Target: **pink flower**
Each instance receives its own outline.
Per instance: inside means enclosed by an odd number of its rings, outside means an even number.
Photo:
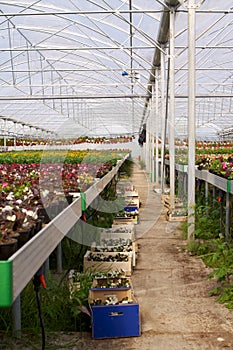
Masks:
[[[228,169],[227,168],[227,163],[226,162],[222,162],[222,170]]]
[[[3,182],[2,187],[2,189],[8,186],[8,183],[7,182]]]

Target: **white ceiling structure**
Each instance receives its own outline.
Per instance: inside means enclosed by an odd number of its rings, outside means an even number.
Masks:
[[[15,120],[24,124],[26,129],[40,128],[54,133],[59,137],[100,136],[137,134],[145,121],[150,110],[151,88],[157,78],[159,83],[159,92],[161,92],[161,76],[155,77],[155,66],[160,70],[160,54],[165,56],[165,88],[168,83],[169,49],[168,31],[170,10],[175,11],[175,108],[175,129],[176,137],[187,137],[188,105],[188,0],[77,0],[0,0],[0,109],[1,123],[8,119],[8,133],[14,133]],[[218,133],[233,126],[232,108],[233,48],[233,5],[231,0],[196,0],[196,47],[195,51],[196,63],[196,137],[205,139],[218,137]],[[167,96],[169,101],[169,88]]]

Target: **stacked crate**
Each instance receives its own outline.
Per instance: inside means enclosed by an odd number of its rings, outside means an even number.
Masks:
[[[86,270],[90,269],[90,271],[94,272],[98,272],[103,271],[101,272],[118,271],[124,271],[127,276],[130,276],[132,272],[132,253],[127,252],[127,253],[121,252],[117,253],[115,252],[93,252],[88,250],[85,255],[84,258],[84,266]]]
[[[125,337],[136,336],[140,336],[140,324],[139,305],[134,298],[131,280],[123,276],[116,275],[112,278],[111,276],[94,279],[93,286],[89,291],[89,301],[92,317],[92,335],[94,339],[103,338]],[[122,284],[122,280],[126,280],[127,282]],[[112,283],[106,283],[109,279]],[[121,281],[120,284],[117,282]]]
[[[121,191],[121,196],[124,200],[125,204],[123,210],[118,214],[114,220],[114,224],[121,224],[129,222],[133,222],[134,224],[138,224],[139,222],[139,217],[140,199],[137,191],[136,191],[133,186],[132,188],[125,188],[124,191]]]
[[[136,257],[137,251],[135,240],[135,231],[134,224],[131,223],[130,225],[118,225],[115,227],[108,229],[103,229],[100,234],[100,243],[99,245],[93,242],[91,246],[91,250],[87,251],[84,257],[84,268],[89,269],[96,272],[119,271],[125,271],[125,275],[131,275],[133,267],[136,265]],[[122,250],[118,250],[119,246],[122,247]]]
[[[92,335],[94,339],[103,338],[125,337],[136,336],[140,336],[140,322],[139,305],[135,300],[131,278],[132,273],[137,261],[138,249],[136,238],[135,224],[130,216],[119,218],[115,218],[112,227],[108,229],[102,229],[98,242],[93,242],[90,248],[86,253],[84,257],[84,269],[98,274],[105,273],[109,277],[97,277],[93,280],[93,284],[89,291],[89,303],[92,319]],[[127,279],[129,283],[119,286],[114,283],[109,285],[105,283],[110,277],[121,273],[120,281]],[[129,204],[135,204],[139,210],[139,196],[127,196],[127,199],[134,197],[135,202]],[[131,188],[130,194],[133,193]]]

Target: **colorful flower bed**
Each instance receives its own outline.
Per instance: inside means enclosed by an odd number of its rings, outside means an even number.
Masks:
[[[26,230],[31,237],[40,230],[42,223],[47,223],[59,212],[69,203],[72,193],[81,192],[85,192],[94,182],[96,178],[100,178],[110,171],[117,161],[123,157],[124,152],[98,152],[94,151],[42,152],[16,152],[0,154],[0,188],[1,192],[0,207],[0,245],[14,239],[15,233],[19,233]]]
[[[199,170],[207,170],[217,175],[225,178],[229,180],[233,180],[233,153],[228,155],[227,154],[223,155],[217,155],[213,154],[205,155],[197,155],[196,158],[196,166],[197,164]]]
[[[217,175],[225,178],[229,180],[233,180],[233,143],[227,142],[211,142],[213,143],[198,142],[196,145],[196,160],[195,162],[199,170],[207,170]],[[188,165],[188,150],[187,146],[185,147],[181,147],[176,149],[175,154],[175,163]],[[169,154],[166,154],[165,159],[169,160]]]

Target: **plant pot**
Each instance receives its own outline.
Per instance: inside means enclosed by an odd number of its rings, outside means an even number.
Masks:
[[[36,234],[42,229],[42,225],[44,221],[44,217],[39,217],[36,221],[34,230],[34,234]]]
[[[18,232],[14,231],[10,232],[8,235],[9,239],[16,239],[17,243],[17,246],[16,251],[18,248],[18,242],[19,236],[20,236]]]
[[[12,231],[8,233],[8,237],[11,238],[13,238],[18,239],[19,237],[19,233],[15,231],[12,230]]]
[[[17,248],[17,239],[13,238],[12,238],[7,241],[9,242],[0,242],[0,260],[8,260],[10,256],[14,254],[16,252]]]
[[[20,248],[28,241],[30,237],[30,233],[31,229],[29,228],[24,228],[26,229],[22,229],[18,230],[19,235],[18,242],[18,248]]]
[[[30,239],[35,235],[36,223],[34,220],[30,222],[30,226],[31,224],[30,229],[29,239]]]
[[[73,196],[71,195],[66,195],[65,197],[69,205],[71,204],[73,200]]]
[[[43,217],[43,221],[46,225],[47,224],[50,222],[50,218],[49,216],[46,208],[42,207],[43,208],[39,208],[38,211],[38,215],[39,217]]]

